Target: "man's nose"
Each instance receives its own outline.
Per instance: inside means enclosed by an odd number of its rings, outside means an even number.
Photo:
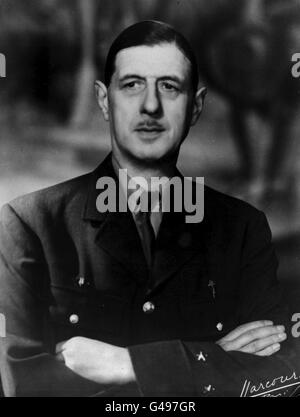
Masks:
[[[150,86],[146,89],[142,104],[142,112],[153,115],[157,115],[161,114],[162,110],[160,96],[156,86]]]

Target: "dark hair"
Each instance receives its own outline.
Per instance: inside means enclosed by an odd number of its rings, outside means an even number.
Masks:
[[[152,46],[164,43],[175,43],[184,55],[191,63],[191,76],[192,86],[195,91],[197,90],[198,82],[198,69],[197,60],[191,46],[183,35],[179,33],[171,26],[162,22],[156,21],[148,20],[146,21],[139,22],[125,29],[114,41],[111,46],[106,59],[104,79],[107,86],[109,86],[113,74],[115,70],[115,58],[119,51],[128,48],[141,45]]]

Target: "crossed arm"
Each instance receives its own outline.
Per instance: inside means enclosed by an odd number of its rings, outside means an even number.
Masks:
[[[88,339],[83,337],[76,337],[56,345],[56,358],[61,361],[71,370],[82,377],[99,384],[127,384],[136,380],[134,369],[128,349],[115,346],[95,340]],[[274,325],[272,321],[263,320],[241,325],[221,339],[216,343],[225,351],[236,351],[254,354],[260,356],[269,356],[280,350],[280,343],[287,339],[284,325]]]

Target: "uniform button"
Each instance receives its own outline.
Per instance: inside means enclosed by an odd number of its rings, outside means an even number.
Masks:
[[[221,332],[223,329],[223,323],[219,322],[216,326],[217,330]]]
[[[151,302],[147,301],[149,302],[145,302],[143,305],[143,311],[146,313],[152,313],[154,311],[155,307],[155,305]]]
[[[69,318],[70,323],[73,324],[77,324],[79,321],[79,316],[75,314],[72,314]]]

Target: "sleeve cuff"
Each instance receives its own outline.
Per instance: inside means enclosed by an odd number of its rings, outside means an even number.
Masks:
[[[195,396],[195,391],[189,361],[185,349],[180,341],[176,340],[174,341],[166,341],[134,346],[130,347],[129,351],[139,387],[143,396],[153,396],[157,397],[164,396]]]

